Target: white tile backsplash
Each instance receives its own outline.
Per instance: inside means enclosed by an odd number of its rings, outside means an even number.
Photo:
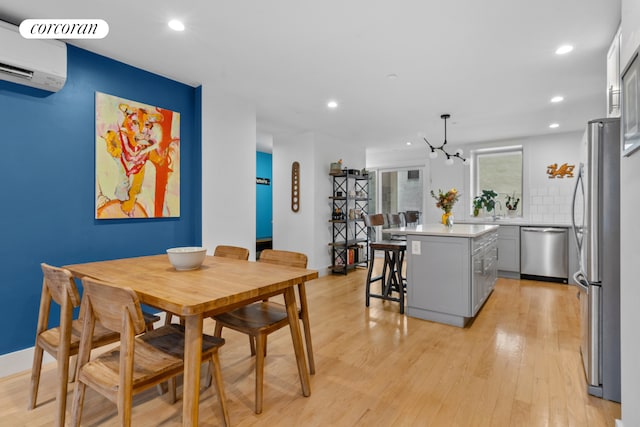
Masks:
[[[551,186],[531,188],[528,190],[529,195],[528,212],[532,223],[557,224],[568,225],[571,221],[571,213],[572,189],[565,185],[561,186]]]

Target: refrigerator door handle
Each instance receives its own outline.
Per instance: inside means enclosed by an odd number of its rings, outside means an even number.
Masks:
[[[584,275],[582,272],[578,271],[578,272],[574,273],[573,278],[576,285],[581,290],[587,293],[588,293],[589,289],[589,284]]]
[[[579,234],[583,234],[580,228],[580,232],[577,225],[575,221],[575,206],[579,186],[584,199],[583,167],[583,164],[580,164],[576,181],[573,194],[573,200],[571,206],[571,214],[572,228],[578,251],[578,254],[581,254],[582,248],[582,240]]]

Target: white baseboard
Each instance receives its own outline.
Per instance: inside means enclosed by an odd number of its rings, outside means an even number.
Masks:
[[[34,347],[29,348],[6,354],[0,356],[0,378],[5,377],[26,371],[32,370]],[[43,360],[43,364],[55,362],[54,358],[46,352],[44,352]],[[156,313],[161,319],[160,321],[155,323],[156,326],[165,324],[164,323],[165,312]]]
[[[0,356],[0,378],[1,378],[25,371],[28,371],[32,369],[34,347],[29,348],[6,354]],[[43,359],[43,364],[53,362],[56,360],[45,351]]]
[[[622,420],[616,419],[615,422],[615,427],[624,427]]]

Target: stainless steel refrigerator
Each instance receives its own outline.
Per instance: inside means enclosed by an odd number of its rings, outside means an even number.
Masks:
[[[589,393],[609,400],[620,402],[620,214],[620,120],[616,118],[590,120],[582,142],[581,158],[573,196],[572,213],[573,230],[579,253],[579,270],[574,275],[580,301],[581,341],[581,351]]]

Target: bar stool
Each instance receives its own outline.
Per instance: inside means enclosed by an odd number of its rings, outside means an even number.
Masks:
[[[402,222],[401,215],[399,214],[393,214],[389,213],[388,215],[387,213],[387,223],[389,228],[398,228],[402,226]],[[391,233],[390,235],[390,239],[393,240],[405,240],[406,242],[406,236],[404,235],[399,235]]]
[[[369,307],[370,303],[370,298],[377,298],[389,301],[399,302],[400,306],[400,313],[404,315],[404,304],[406,288],[406,283],[401,274],[402,268],[402,264],[406,250],[406,241],[398,240],[384,240],[386,241],[375,242],[371,241],[369,244],[369,263],[366,284],[366,306]],[[364,215],[365,224],[368,228],[370,233],[378,226],[384,225],[384,214]],[[372,278],[373,266],[376,250],[383,251],[384,255],[384,260],[382,274]],[[371,284],[378,281],[381,281],[381,294],[371,293]],[[393,296],[393,292],[397,293],[397,297]]]
[[[419,220],[419,215],[420,215],[419,211],[408,211],[404,212],[404,221],[406,226],[414,226],[418,224]]]

